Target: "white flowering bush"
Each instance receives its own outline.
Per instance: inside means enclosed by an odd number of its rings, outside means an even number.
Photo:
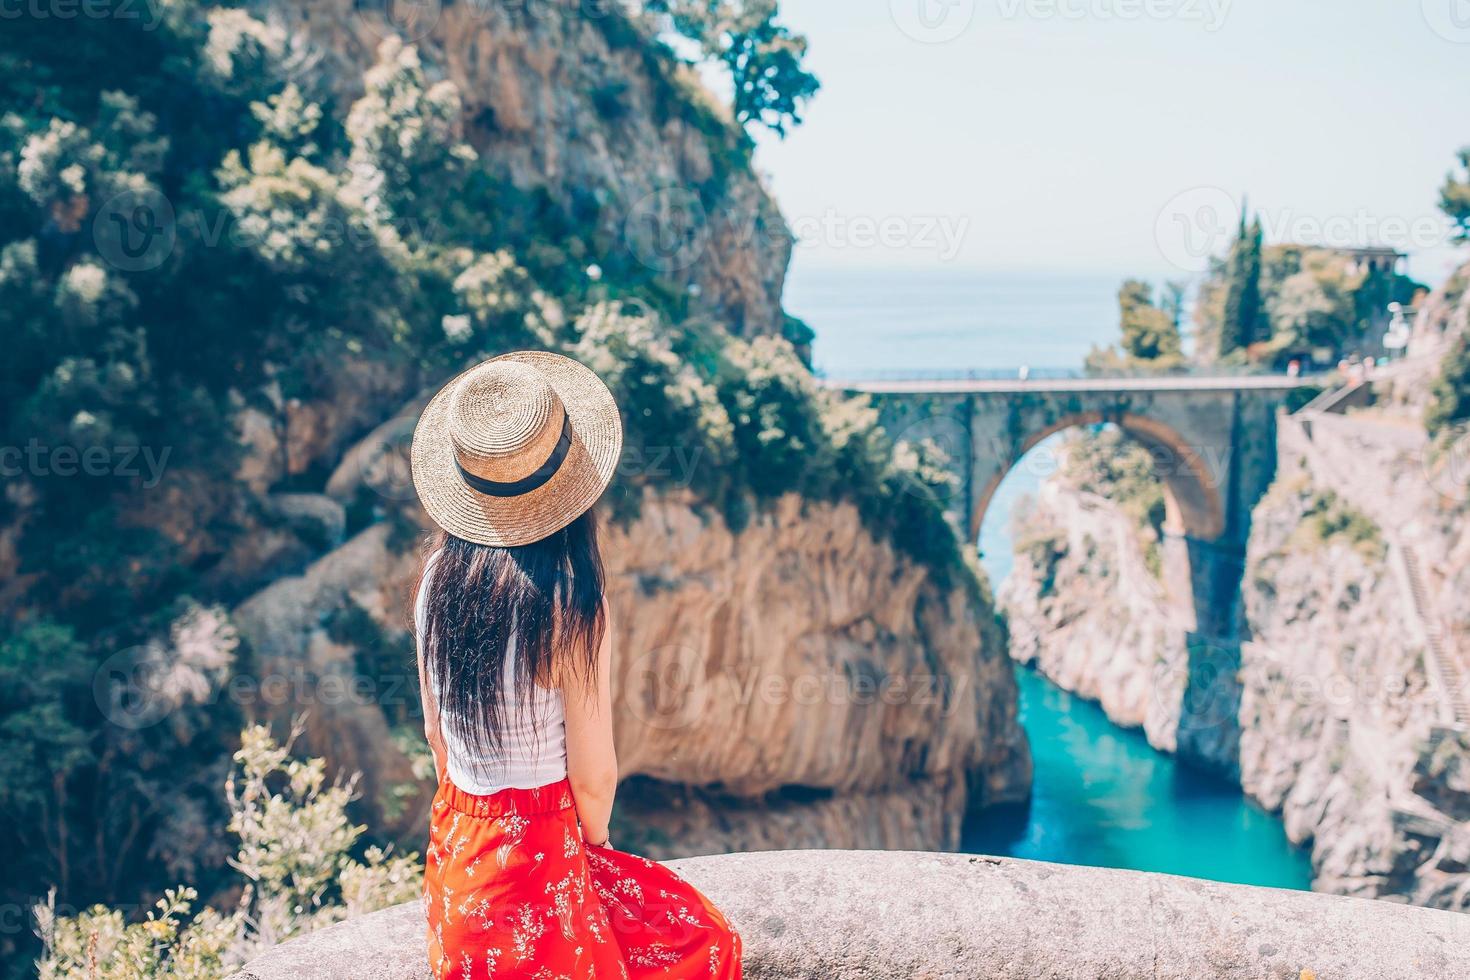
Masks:
[[[429,84],[416,51],[392,34],[379,45],[376,64],[364,74],[364,94],[349,110],[344,129],[353,146],[346,165],[355,191],[368,212],[384,220],[416,216],[425,221],[446,203],[455,188],[452,178],[476,159],[475,151],[459,138],[462,114],[459,90],[447,80]]]
[[[674,348],[673,339],[658,315],[639,304],[603,302],[590,305],[573,324],[576,336],[567,352],[588,366],[608,383],[629,423],[625,444],[624,489],[659,480],[651,470],[655,461],[672,452],[684,453],[684,459],[697,459],[696,472],[710,481],[730,462],[734,447],[734,428],[725,404],[721,401],[717,387]]]
[[[354,780],[327,786],[324,759],[293,759],[289,745],[276,742],[262,725],[245,730],[225,792],[231,815],[229,830],[239,838],[239,850],[230,863],[243,877],[238,901],[232,909],[196,908],[199,895],[192,887],[168,889],[142,921],[129,923],[121,911],[98,906],[74,916],[57,916],[53,897],[34,911],[45,949],[38,966],[41,980],[153,980],[157,978],[217,979],[242,965],[263,948],[340,920],[418,897],[422,887],[422,870],[416,855],[392,857],[380,848],[368,848],[360,861],[349,855],[365,828],[353,825],[347,815]],[[182,628],[184,633],[209,629],[203,618]]]
[[[289,35],[282,25],[258,19],[241,9],[227,8],[208,11],[206,39],[202,47],[203,64],[219,80],[227,83],[257,72],[263,64],[279,59],[287,49]]]

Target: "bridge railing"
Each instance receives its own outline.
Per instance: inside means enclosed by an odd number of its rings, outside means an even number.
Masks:
[[[849,370],[819,368],[814,372],[821,379],[858,382],[1062,380],[1083,379],[1212,378],[1260,377],[1279,374],[1271,370],[1236,367],[1192,367],[1186,370],[1167,371],[1127,370],[1089,371],[1078,368],[1018,366],[1014,367],[948,368],[894,368]],[[1324,377],[1328,372],[1318,374],[1303,372],[1302,376]]]

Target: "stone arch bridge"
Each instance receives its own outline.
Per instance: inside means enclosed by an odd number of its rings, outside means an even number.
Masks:
[[[1164,377],[954,380],[899,379],[875,381],[827,380],[829,387],[873,396],[883,424],[895,441],[931,441],[944,451],[958,480],[947,510],[972,543],[977,539],[987,506],[1006,473],[1032,448],[1052,434],[1073,427],[1111,421],[1150,452],[1165,487],[1166,511],[1164,558],[1171,598],[1194,622],[1194,635],[1225,644],[1236,639],[1238,597],[1251,509],[1270,484],[1275,468],[1275,418],[1290,392],[1313,381],[1284,375]]]

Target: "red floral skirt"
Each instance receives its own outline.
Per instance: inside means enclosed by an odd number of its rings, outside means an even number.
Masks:
[[[544,978],[550,980],[597,978],[712,978],[736,980],[741,977],[740,939],[717,909],[693,887],[659,864],[609,848],[584,845],[567,780],[534,789],[508,789],[486,796],[465,793],[442,775],[432,810],[424,889],[431,970],[438,980],[479,980],[483,978]]]

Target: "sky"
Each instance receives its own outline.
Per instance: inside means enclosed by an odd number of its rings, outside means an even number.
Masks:
[[[1470,0],[782,0],[782,20],[811,41],[807,62],[824,86],[807,108],[805,123],[783,140],[760,134],[756,160],[798,236],[796,269],[905,267],[1094,273],[1174,279],[1201,271],[1207,256],[1228,246],[1243,194],[1262,215],[1268,241],[1295,240],[1334,245],[1391,244],[1411,253],[1410,273],[1436,284],[1457,261],[1436,203],[1438,189],[1470,135],[1470,119],[1461,111],[1470,81]]]

